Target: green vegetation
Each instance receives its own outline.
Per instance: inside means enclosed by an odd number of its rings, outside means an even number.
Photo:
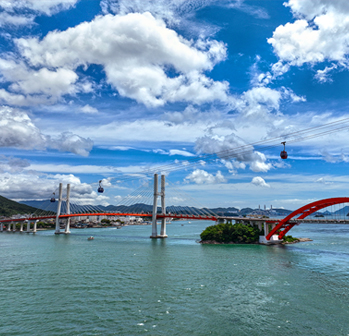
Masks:
[[[14,201],[8,199],[2,196],[0,196],[0,216],[6,216],[6,217],[18,214],[28,214],[33,213],[38,210],[37,209],[26,205],[25,204],[21,204]]]
[[[202,232],[200,236],[203,241],[213,241],[221,243],[258,243],[259,239],[260,231],[257,227],[253,227],[249,225],[244,225],[239,223],[235,224],[228,223],[226,224],[221,224],[213,225],[208,227]]]
[[[107,219],[102,219],[101,221],[101,225],[105,227],[108,226],[112,225],[111,224],[111,220]]]
[[[286,236],[283,237],[283,242],[288,243],[298,242],[300,240],[297,238],[293,237],[290,235]]]

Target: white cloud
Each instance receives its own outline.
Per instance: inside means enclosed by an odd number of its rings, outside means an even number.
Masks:
[[[42,134],[40,130],[36,127],[26,112],[6,106],[2,106],[0,109],[0,147],[11,147],[25,149],[39,149],[52,148],[61,151],[68,151],[80,155],[87,156],[92,148],[93,144],[91,140],[83,138],[75,134],[69,132],[65,132],[56,137],[52,137]]]
[[[15,12],[18,10],[31,10],[35,12],[43,13],[47,15],[51,15],[60,11],[68,9],[74,6],[79,0],[51,0],[47,1],[37,0],[0,0],[0,7],[4,10],[8,12]]]
[[[213,184],[222,183],[226,182],[226,180],[219,170],[216,174],[216,175],[211,174],[206,171],[200,169],[196,169],[184,179],[189,182],[189,181],[193,182],[197,184]]]
[[[199,121],[195,124],[171,125],[160,120],[153,120],[139,119],[134,121],[130,121],[112,122],[108,124],[78,127],[79,134],[92,137],[96,143],[97,142],[116,144],[114,143],[127,144],[128,142],[141,141],[149,141],[188,142],[194,142],[196,138],[201,136],[209,124]],[[115,129],[119,130],[115,133]],[[156,130],[156,134],[154,134],[154,130]],[[109,137],[112,133],[113,137]]]
[[[257,186],[263,187],[270,188],[270,185],[266,183],[264,179],[261,177],[254,177],[251,182],[253,184]]]
[[[155,18],[149,13],[132,13],[125,15],[113,15],[97,16],[92,22],[86,22],[62,32],[56,31],[50,32],[41,41],[37,38],[17,39],[16,42],[21,54],[32,66],[57,69],[54,72],[65,71],[72,71],[81,65],[86,67],[92,64],[98,64],[103,66],[108,82],[117,89],[120,95],[134,99],[149,106],[158,106],[169,102],[184,101],[199,104],[218,100],[223,101],[228,101],[228,82],[216,82],[202,74],[212,69],[215,64],[225,59],[226,55],[226,48],[223,43],[213,40],[199,40],[195,42],[186,40],[177,34],[174,30],[168,29],[163,21]],[[165,73],[170,67],[178,74],[174,77],[170,77]],[[66,85],[76,81],[76,77],[68,79]]]
[[[248,145],[240,138],[233,133],[227,136],[207,135],[198,139],[196,142],[196,150],[200,153],[213,154],[217,154],[218,157],[225,160],[224,162],[228,169],[233,171],[234,167],[237,168],[244,169],[247,163],[249,165],[251,170],[255,172],[266,172],[272,168],[272,164],[266,162],[267,160],[264,154],[257,151],[254,151],[252,146]],[[232,160],[229,165],[227,162],[228,160]]]
[[[190,123],[196,123],[198,119],[202,120],[203,121],[218,120],[222,117],[220,112],[218,111],[212,110],[214,111],[203,112],[196,108],[191,105],[189,105],[181,112],[178,111],[174,112],[165,112],[163,116],[163,119],[170,122],[171,123],[177,125],[177,124]]]
[[[229,8],[233,8],[247,13],[258,18],[263,19],[269,18],[268,13],[261,7],[248,5],[242,0],[218,1],[220,0],[159,0],[155,1],[151,0],[135,0],[131,1],[125,0],[102,0],[101,3],[102,10],[106,13],[111,12],[125,15],[129,13],[137,12],[141,13],[149,11],[156,17],[164,19],[171,24],[178,25],[181,21],[192,18],[193,12],[212,5],[219,6],[223,6]]]
[[[74,134],[71,132],[65,132],[59,135],[61,136],[55,138],[47,137],[47,146],[51,148],[66,152],[71,152],[83,156],[88,156],[90,151],[92,150],[93,144],[92,140],[88,138],[88,139],[83,138],[78,135]]]
[[[332,182],[327,181],[326,178],[322,177],[315,180],[316,183],[328,184],[332,184]]]
[[[87,105],[84,106],[80,108],[80,111],[87,114],[94,114],[98,113],[98,109],[95,108],[87,104]]]
[[[30,105],[42,103],[54,103],[62,96],[67,94],[74,95],[79,92],[88,92],[89,90],[85,83],[77,83],[78,77],[74,71],[66,68],[59,68],[55,70],[50,70],[44,67],[38,70],[31,70],[24,62],[11,59],[0,59],[0,72],[2,81],[10,83],[8,91],[2,90],[0,97],[5,103],[21,106],[26,105]]]
[[[269,19],[269,15],[267,11],[264,8],[256,6],[249,5],[244,3],[244,0],[235,0],[237,1],[233,3],[228,5],[229,8],[235,8],[242,11],[247,13],[260,19]]]
[[[34,20],[34,16],[30,15],[26,16],[22,15],[11,15],[5,12],[1,12],[3,13],[0,13],[0,27],[9,26],[28,26],[32,24]],[[0,5],[1,7],[1,3],[0,1]]]
[[[0,194],[7,198],[19,200],[26,199],[36,199],[40,200],[51,197],[53,192],[57,191],[59,183],[63,183],[64,187],[67,183],[71,183],[71,200],[83,199],[84,201],[89,200],[91,203],[98,204],[97,198],[98,196],[96,192],[92,189],[91,185],[81,182],[79,178],[71,174],[63,175],[59,174],[53,175],[45,175],[30,171],[31,172],[13,173],[6,172],[4,173],[0,173]]]
[[[329,76],[332,70],[337,69],[337,67],[334,63],[333,65],[329,67],[325,67],[325,69],[321,70],[317,70],[317,72],[315,76],[314,76],[320,83],[331,82],[332,82],[332,80]]]
[[[334,1],[330,0],[289,0],[285,5],[291,8],[293,15],[298,19],[293,23],[287,23],[276,28],[272,38],[268,39],[268,43],[272,45],[279,61],[274,67],[274,74],[279,75],[287,71],[289,66],[301,66],[306,63],[313,65],[327,61],[332,61],[343,67],[348,68],[347,56],[349,52],[349,8],[347,0]],[[324,70],[326,74],[335,68],[333,66]],[[317,77],[320,81],[324,78],[319,71]]]
[[[195,156],[194,154],[184,150],[171,149],[169,152],[169,154],[170,156],[175,155],[179,155],[189,157]]]

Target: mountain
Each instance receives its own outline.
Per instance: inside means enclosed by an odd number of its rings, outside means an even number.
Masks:
[[[2,196],[0,196],[0,216],[6,216],[6,217],[18,214],[29,214],[33,213],[39,209],[32,207],[25,204],[16,202],[6,198]]]
[[[28,200],[30,201],[23,201],[19,203],[23,204],[28,205],[28,206],[43,210],[52,212],[56,212],[57,208],[57,202],[52,203],[48,200],[42,201]]]
[[[117,205],[119,206],[111,205],[106,206],[100,205],[96,206],[86,205],[77,205],[72,203],[70,206],[71,208],[71,212],[86,212],[86,209],[98,209],[102,211],[111,212],[140,212],[147,213],[152,212],[152,205],[145,204],[141,203],[128,206],[124,205]],[[240,210],[234,207],[222,208],[224,207],[220,207],[216,208],[207,209],[221,216],[231,216],[248,215],[257,209],[248,208],[244,208]],[[33,207],[38,208],[43,210],[56,212],[57,202],[52,203],[48,200],[43,201],[23,201],[22,203]],[[192,207],[176,206],[169,206],[166,211],[172,212],[181,213],[185,214],[192,211],[195,213],[196,208]],[[274,209],[278,214],[287,215],[293,211],[284,209]],[[62,204],[62,212],[65,212],[65,201]],[[161,208],[158,205],[158,211],[159,213]]]

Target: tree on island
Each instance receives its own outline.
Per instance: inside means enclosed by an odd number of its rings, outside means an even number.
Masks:
[[[235,224],[227,223],[225,224],[219,224],[210,226],[205,229],[200,235],[202,242],[209,241],[214,241],[220,243],[259,243],[259,237],[262,233],[258,228],[250,225],[244,225],[240,223]]]

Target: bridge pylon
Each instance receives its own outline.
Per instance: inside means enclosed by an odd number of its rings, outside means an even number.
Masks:
[[[157,222],[157,204],[158,196],[161,196],[161,203],[162,215],[166,215],[165,196],[165,175],[161,175],[161,190],[159,193],[158,186],[158,174],[154,174],[154,195],[153,202],[152,223],[152,234],[149,238],[166,238],[168,237],[166,233],[166,219],[164,216],[161,220],[161,226],[160,235],[158,235]]]
[[[63,186],[61,182],[59,185],[59,196],[57,206],[56,216],[55,223],[55,234],[69,234],[70,232],[70,218],[69,216],[66,220],[65,231],[61,233],[60,225],[60,221],[59,217],[61,213],[61,208],[63,200],[64,202],[63,195]],[[67,214],[70,214],[70,184],[67,184],[66,206],[67,210]]]

